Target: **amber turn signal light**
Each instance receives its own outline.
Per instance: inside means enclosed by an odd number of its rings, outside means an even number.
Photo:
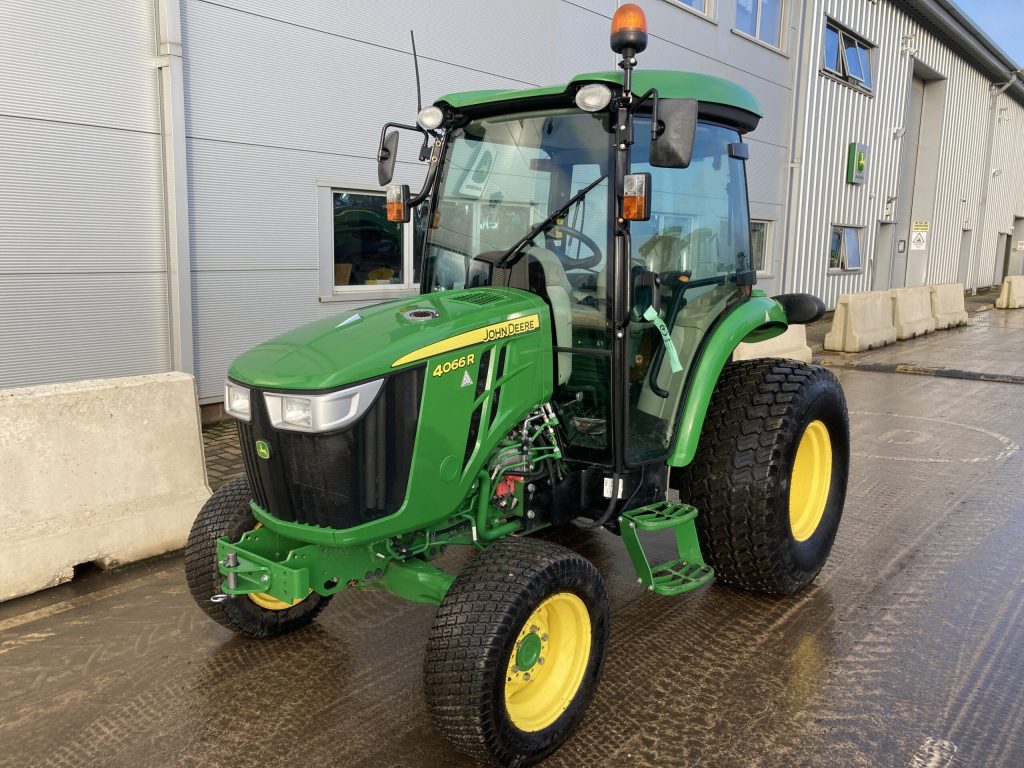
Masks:
[[[625,175],[624,180],[623,219],[633,221],[645,221],[650,219],[651,209],[649,192],[651,181],[651,173],[637,173]]]
[[[399,223],[406,223],[410,220],[409,201],[409,185],[392,184],[387,186],[386,191],[386,212],[388,221]]]

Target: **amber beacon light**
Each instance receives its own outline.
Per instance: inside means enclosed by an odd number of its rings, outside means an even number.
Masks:
[[[643,10],[637,5],[633,3],[627,3],[617,9],[612,19],[610,43],[611,48],[615,53],[625,55],[634,55],[645,50],[648,40],[646,20]]]

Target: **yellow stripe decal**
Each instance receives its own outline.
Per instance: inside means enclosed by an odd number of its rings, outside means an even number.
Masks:
[[[540,316],[536,313],[528,316],[510,319],[466,332],[426,346],[405,355],[392,363],[392,368],[469,346],[536,331],[540,329]]]

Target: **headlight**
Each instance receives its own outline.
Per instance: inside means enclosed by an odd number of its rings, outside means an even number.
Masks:
[[[372,405],[384,384],[384,379],[378,379],[325,394],[303,396],[299,394],[264,392],[264,398],[267,414],[273,427],[284,430],[317,433],[333,431],[345,428],[356,422]]]
[[[246,421],[251,421],[251,412],[250,393],[248,389],[228,381],[225,385],[225,409],[227,413],[236,418]]]
[[[311,402],[308,398],[294,397],[285,397],[283,407],[283,421],[296,426],[308,428],[312,428],[312,411]]]

